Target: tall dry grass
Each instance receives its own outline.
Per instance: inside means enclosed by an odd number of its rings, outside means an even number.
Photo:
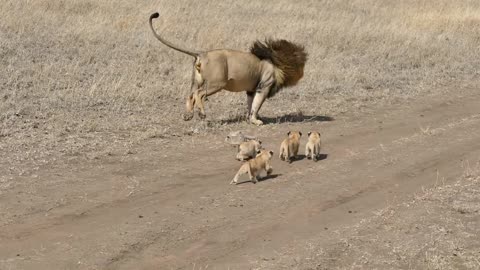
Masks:
[[[156,10],[162,15],[155,25],[169,40],[196,49],[228,48],[246,50],[255,39],[267,37],[285,38],[304,44],[310,54],[304,78],[298,86],[285,90],[264,105],[260,114],[275,117],[300,111],[306,115],[333,115],[377,102],[437,92],[446,87],[454,87],[459,91],[466,85],[474,83],[478,85],[480,60],[480,2],[475,0],[454,1],[444,0],[409,0],[399,1],[347,0],[203,1],[157,1],[153,2],[126,0],[83,1],[65,0],[3,0],[0,9],[0,151],[22,152],[20,156],[42,148],[55,149],[60,147],[64,153],[74,154],[78,151],[100,148],[117,140],[131,140],[153,136],[167,136],[210,127],[220,128],[224,120],[235,118],[245,110],[245,95],[226,92],[213,96],[207,104],[207,113],[212,122],[181,122],[180,115],[183,111],[183,98],[189,90],[192,59],[165,47],[153,37],[147,25],[147,17]]]

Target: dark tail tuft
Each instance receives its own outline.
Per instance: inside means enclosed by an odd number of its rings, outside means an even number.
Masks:
[[[159,17],[159,14],[160,13],[156,12],[154,13],[150,16],[150,20],[155,19]]]
[[[295,85],[303,76],[304,67],[308,56],[303,46],[282,39],[280,40],[266,39],[264,43],[257,40],[250,49],[250,52],[262,60],[269,60],[276,68],[280,69],[283,74],[283,80],[277,82],[277,85],[271,90],[269,95],[270,97],[277,93],[281,88]]]

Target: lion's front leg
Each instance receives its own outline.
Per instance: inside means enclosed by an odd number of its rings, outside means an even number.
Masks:
[[[255,92],[248,92],[248,91],[246,92],[247,96],[247,113],[246,117],[247,121],[249,121],[251,114],[252,106],[255,95]]]
[[[256,92],[255,97],[254,96],[252,107],[250,113],[250,122],[258,126],[258,125],[262,125],[264,123],[262,121],[258,119],[258,113],[265,100],[268,96],[269,90],[270,90],[270,86],[266,87],[264,87]]]

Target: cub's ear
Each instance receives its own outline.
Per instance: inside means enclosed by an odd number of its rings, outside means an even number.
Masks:
[[[286,134],[289,135],[290,135],[291,131],[290,131]]]
[[[262,144],[262,141],[258,140],[258,143],[261,144]]]
[[[255,153],[260,154],[261,152],[261,150],[257,150],[257,152]]]
[[[302,136],[302,132],[299,132],[299,135]]]
[[[269,151],[269,152],[272,156],[274,153],[273,151]]]
[[[312,132],[308,132],[308,134],[306,135],[310,136]]]

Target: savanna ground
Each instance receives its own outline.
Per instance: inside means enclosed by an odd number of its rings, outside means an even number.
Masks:
[[[3,0],[0,13],[0,269],[476,269],[480,268],[480,164],[480,1],[365,1],[286,1],[91,1]],[[255,39],[267,37],[283,38],[304,44],[310,56],[300,85],[284,90],[264,104],[260,113],[269,124],[257,128],[240,121],[245,112],[245,95],[224,92],[211,97],[207,103],[207,120],[181,121],[185,96],[189,91],[192,59],[165,47],[152,36],[147,24],[148,16],[156,10],[161,14],[154,26],[169,40],[197,50],[224,48],[246,50]],[[276,152],[288,129],[319,130],[322,134],[324,159],[316,163],[303,159],[288,165],[273,157],[274,176],[257,184],[227,185],[240,165],[233,158],[236,150],[222,141],[231,130],[242,130],[260,137],[266,147]]]

